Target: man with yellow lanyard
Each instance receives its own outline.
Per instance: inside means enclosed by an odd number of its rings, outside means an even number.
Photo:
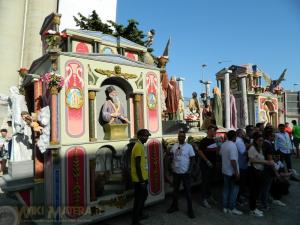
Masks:
[[[132,181],[134,185],[134,203],[133,208],[132,225],[142,225],[139,221],[148,217],[142,213],[145,201],[146,201],[148,194],[147,183],[148,185],[148,164],[145,151],[144,146],[148,139],[151,134],[147,129],[140,129],[137,133],[137,137],[138,139],[132,150],[131,157],[131,175]]]

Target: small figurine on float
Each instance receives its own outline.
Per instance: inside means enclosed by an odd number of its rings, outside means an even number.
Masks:
[[[37,119],[36,114],[33,114],[31,117],[30,114],[26,111],[22,111],[21,114],[22,119],[25,121],[28,126],[30,126],[37,135],[40,135],[42,132],[43,127],[38,123]]]

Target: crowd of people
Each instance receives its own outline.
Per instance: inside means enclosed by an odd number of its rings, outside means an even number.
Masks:
[[[179,188],[182,181],[187,203],[187,214],[191,219],[195,217],[192,202],[191,187],[192,171],[196,163],[200,164],[202,178],[201,187],[201,206],[208,208],[212,208],[211,203],[216,201],[212,196],[213,174],[221,157],[221,171],[223,179],[222,204],[222,211],[226,214],[241,215],[245,213],[245,207],[242,212],[239,207],[249,205],[250,215],[257,217],[263,217],[266,212],[270,210],[271,203],[285,208],[286,204],[282,200],[283,196],[289,193],[290,180],[299,181],[297,172],[293,169],[291,157],[294,153],[299,159],[300,127],[295,121],[292,121],[293,125],[293,129],[290,128],[288,123],[284,124],[280,124],[275,128],[268,124],[259,123],[255,126],[249,125],[244,129],[231,130],[226,133],[224,143],[216,142],[217,127],[214,125],[210,125],[207,130],[207,136],[197,143],[190,144],[186,142],[186,134],[182,129],[178,133],[178,142],[172,146],[169,152],[172,166],[173,178],[173,199],[170,207],[166,213],[172,213],[179,210],[178,206]],[[143,175],[144,159],[144,154],[142,154],[142,144],[146,143],[150,135],[149,131],[143,130],[142,134],[138,135],[139,140],[132,152],[132,175],[135,179],[133,181],[135,185],[135,202],[133,212],[133,221],[132,225],[141,225],[140,220],[147,218],[142,212],[143,206],[147,196],[145,186],[148,182],[147,177]],[[194,160],[198,156],[200,160]]]

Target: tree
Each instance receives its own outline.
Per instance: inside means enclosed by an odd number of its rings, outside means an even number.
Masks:
[[[113,30],[112,30],[110,25],[102,22],[97,13],[95,10],[93,10],[91,15],[90,15],[87,17],[84,16],[80,13],[78,13],[79,18],[78,18],[74,16],[73,17],[76,23],[76,26],[79,26],[81,29],[85,30],[100,31],[106,34],[113,34]]]
[[[76,23],[76,26],[78,26],[82,29],[86,30],[99,31],[105,33],[103,34],[108,34],[112,35],[116,37],[122,37],[141,45],[146,47],[146,41],[142,40],[146,37],[145,36],[144,32],[138,29],[139,24],[136,20],[132,19],[128,19],[128,25],[125,27],[124,25],[118,24],[112,21],[108,21],[108,24],[102,22],[97,13],[94,9],[93,9],[92,14],[87,17],[84,16],[80,13],[78,13],[79,17],[80,18],[78,18],[74,16],[73,17]]]

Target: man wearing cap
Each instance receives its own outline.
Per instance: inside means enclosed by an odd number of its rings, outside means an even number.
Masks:
[[[148,217],[147,215],[143,215],[143,207],[148,195],[148,191],[147,187],[148,181],[148,164],[145,151],[144,145],[147,141],[150,135],[151,136],[150,132],[146,129],[140,129],[137,133],[137,137],[138,139],[134,146],[132,150],[131,157],[131,175],[132,181],[134,185],[134,203],[133,208],[132,225],[142,225],[139,221]]]
[[[105,123],[116,124],[129,123],[129,121],[125,115],[124,107],[122,105],[118,96],[118,93],[114,86],[108,86],[105,91],[106,97],[106,101],[103,106],[102,109],[101,114],[103,122],[103,124],[101,123],[103,126]]]

